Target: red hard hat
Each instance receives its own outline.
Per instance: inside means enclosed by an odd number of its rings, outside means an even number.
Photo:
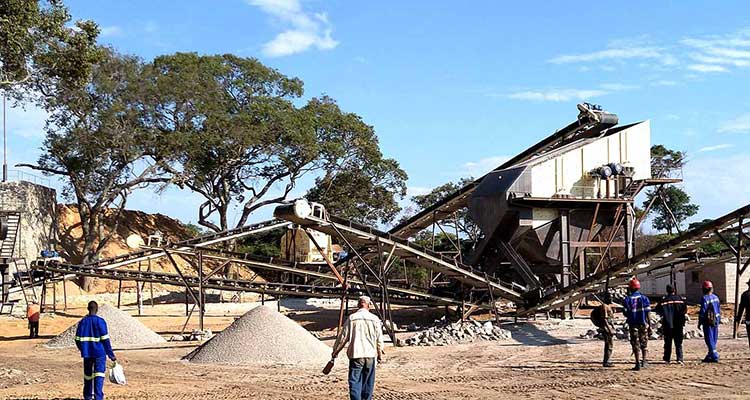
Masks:
[[[711,281],[707,280],[705,281],[704,281],[702,286],[704,290],[705,289],[713,288],[713,285]]]
[[[637,290],[641,288],[641,286],[640,281],[636,278],[632,278],[629,282],[629,288],[633,290]]]

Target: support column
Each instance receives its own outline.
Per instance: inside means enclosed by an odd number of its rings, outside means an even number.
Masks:
[[[136,281],[135,281],[137,300],[137,310],[138,316],[142,316],[142,293],[141,286],[140,282]],[[138,262],[138,271],[140,272],[142,271],[142,267],[141,262]]]
[[[634,224],[635,214],[633,208],[630,204],[626,204],[626,213],[624,229],[625,249],[626,258],[631,259],[634,255],[634,231],[635,227]]]
[[[198,251],[198,272],[199,276],[198,283],[198,288],[199,292],[198,295],[199,305],[198,303],[199,311],[199,329],[202,333],[204,330],[205,298],[203,286],[203,253]]]
[[[569,210],[560,210],[560,243],[561,265],[561,279],[563,287],[567,287],[571,284],[570,275],[571,258],[570,249],[569,226]],[[573,308],[572,304],[568,304],[561,310],[563,319],[567,317],[573,318]]]
[[[743,225],[743,221],[744,215],[739,218],[737,237],[736,258],[736,265],[734,299],[734,303],[732,319],[737,315],[740,297],[740,290],[742,267],[742,260],[743,232],[742,233]],[[733,322],[733,339],[736,339],[738,335],[737,329],[739,324]]]

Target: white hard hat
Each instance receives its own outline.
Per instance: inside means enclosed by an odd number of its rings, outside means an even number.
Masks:
[[[364,295],[359,297],[359,301],[362,301],[366,303],[367,304],[372,304],[371,298],[368,296],[367,296]]]

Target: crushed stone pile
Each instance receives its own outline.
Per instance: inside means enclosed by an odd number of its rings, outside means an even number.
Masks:
[[[252,364],[273,365],[286,364],[295,365],[321,365],[330,359],[332,349],[319,340],[308,331],[292,320],[267,306],[258,306],[245,314],[224,330],[184,357],[187,361],[198,363]]]
[[[652,329],[652,334],[649,339],[654,340],[662,339],[663,335],[662,324],[660,317],[656,313],[651,313],[650,317]],[[695,328],[691,328],[692,324],[690,318],[688,317],[683,333],[684,339],[690,339],[703,338],[703,331]],[[615,338],[619,340],[629,341],[629,330],[627,322],[623,321],[619,323],[615,322]],[[590,329],[578,336],[582,339],[603,339],[603,335],[596,330]]]
[[[472,320],[463,323],[459,322],[450,323],[439,319],[438,324],[427,329],[404,341],[404,344],[411,346],[444,346],[448,345],[470,343],[476,341],[503,341],[512,339],[511,332],[496,325],[492,321],[481,322]]]
[[[100,304],[97,315],[104,319],[107,324],[111,342],[113,348],[154,345],[167,342],[166,340],[143,324],[135,318],[113,306],[106,304]],[[46,343],[46,347],[59,348],[75,347],[75,335],[78,323],[76,323]]]

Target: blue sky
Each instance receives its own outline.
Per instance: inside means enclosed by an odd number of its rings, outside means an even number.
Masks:
[[[154,56],[187,50],[205,54],[230,53],[255,58],[305,82],[306,97],[328,93],[347,111],[356,112],[376,128],[385,155],[397,159],[409,175],[410,193],[417,194],[450,180],[481,174],[574,119],[576,102],[593,101],[618,114],[622,123],[651,119],[653,142],[689,152],[689,161],[685,169],[685,187],[701,207],[698,218],[716,217],[750,201],[750,157],[745,150],[750,134],[750,3],[739,1],[701,3],[692,1],[599,3],[481,1],[466,3],[428,1],[370,2],[299,0],[149,1],[65,1],[75,18],[95,20],[102,28],[101,42],[150,61]],[[44,113],[33,109],[9,111],[10,163],[35,161],[43,136]],[[149,192],[136,193],[128,206],[160,213],[195,222],[200,197],[174,190],[158,196]],[[270,216],[270,209],[259,212],[255,220]]]

